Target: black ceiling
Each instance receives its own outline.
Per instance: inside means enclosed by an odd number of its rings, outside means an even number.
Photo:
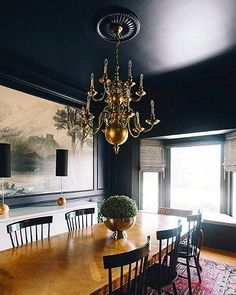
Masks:
[[[60,93],[72,99],[83,101],[89,84],[90,73],[94,72],[96,79],[102,74],[104,58],[108,57],[111,74],[114,63],[114,44],[101,40],[96,31],[96,20],[108,7],[124,7],[134,12],[140,20],[141,28],[138,36],[127,42],[122,43],[120,56],[122,78],[126,78],[127,63],[130,58],[133,63],[133,75],[136,80],[140,73],[144,73],[146,91],[153,97],[166,104],[170,98],[173,103],[175,98],[189,93],[201,91],[205,88],[214,87],[219,85],[235,85],[236,69],[236,0],[230,0],[175,0],[117,0],[113,1],[47,0],[36,1],[2,0],[0,4],[0,68],[2,80],[11,78],[13,85],[20,81],[28,87],[34,85],[38,91],[45,90],[48,96]]]

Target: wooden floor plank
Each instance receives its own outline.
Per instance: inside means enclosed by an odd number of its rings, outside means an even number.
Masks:
[[[208,260],[213,260],[219,263],[225,263],[236,266],[236,253],[232,252],[222,251],[216,249],[208,248],[204,247],[201,251],[201,258],[210,259]]]

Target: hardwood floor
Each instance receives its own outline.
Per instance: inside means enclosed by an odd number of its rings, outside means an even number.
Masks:
[[[200,257],[203,258],[216,261],[217,262],[221,263],[225,263],[236,266],[236,253],[217,250],[215,249],[202,247],[201,253]]]

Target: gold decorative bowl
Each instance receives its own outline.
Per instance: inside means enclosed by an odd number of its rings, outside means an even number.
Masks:
[[[127,237],[126,229],[127,230],[131,228],[132,228],[135,223],[136,219],[136,215],[135,217],[125,218],[120,219],[116,218],[107,218],[104,220],[104,224],[109,230],[113,231],[113,238],[116,239],[120,239],[126,237]]]
[[[5,204],[0,204],[0,215],[7,215],[9,211],[9,206]]]

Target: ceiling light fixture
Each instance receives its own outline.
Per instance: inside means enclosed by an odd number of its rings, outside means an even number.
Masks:
[[[117,43],[116,44],[115,57],[116,62],[114,80],[111,80],[108,75],[108,60],[105,58],[104,65],[103,76],[98,80],[103,86],[103,92],[100,98],[94,86],[94,73],[91,74],[90,87],[87,98],[86,108],[83,107],[81,112],[82,122],[81,127],[85,129],[90,128],[95,135],[101,128],[104,131],[106,140],[112,145],[116,154],[118,154],[119,148],[127,139],[129,134],[136,139],[141,133],[149,132],[159,121],[159,120],[155,118],[154,101],[151,100],[150,105],[151,111],[149,119],[146,120],[147,128],[141,127],[139,112],[135,112],[131,104],[138,102],[146,93],[143,87],[143,74],[140,75],[139,85],[135,93],[135,98],[132,92],[132,89],[135,84],[132,78],[132,62],[128,61],[128,76],[127,80],[123,82],[120,78],[119,71],[120,67],[119,62],[119,48],[120,42],[128,40],[136,36],[140,28],[138,17],[128,10],[124,11],[120,12],[117,12],[106,15],[100,19],[97,25],[97,33],[105,40]],[[90,104],[91,100],[98,102],[105,102],[105,106],[98,117],[98,126],[94,129],[93,124],[94,115],[90,111]]]

